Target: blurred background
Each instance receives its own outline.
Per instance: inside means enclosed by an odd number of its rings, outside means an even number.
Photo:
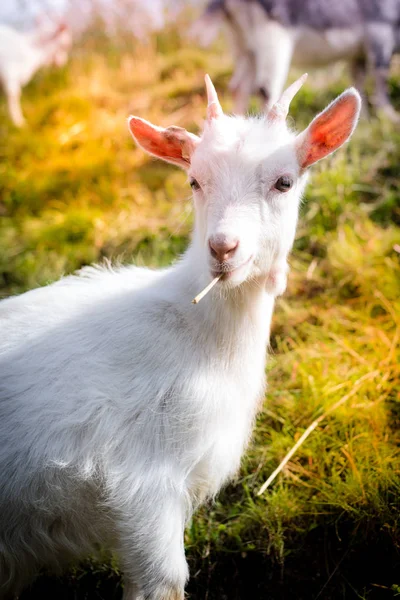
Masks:
[[[273,323],[268,371],[269,391],[239,478],[219,496],[216,503],[201,508],[187,528],[186,545],[190,569],[189,598],[201,600],[387,598],[400,597],[400,382],[399,349],[400,327],[400,126],[373,115],[363,119],[350,143],[313,170],[302,208],[286,295],[278,300]],[[52,281],[87,264],[108,259],[155,267],[170,264],[186,247],[192,221],[190,189],[183,171],[151,159],[134,146],[125,123],[131,113],[163,126],[178,125],[198,133],[205,115],[204,73],[210,73],[226,112],[232,110],[233,102],[228,86],[233,68],[232,55],[222,33],[205,49],[189,33],[205,4],[194,0],[1,0],[0,22],[28,32],[42,13],[64,19],[72,35],[72,48],[65,66],[41,68],[23,90],[21,103],[27,125],[16,129],[9,117],[5,95],[0,96],[0,297],[6,297]],[[101,555],[59,578],[43,576],[20,600],[51,593],[57,599],[119,598],[122,590],[115,558]],[[311,69],[308,81],[292,103],[291,118],[299,131],[351,82],[349,70],[339,63],[326,69]],[[343,398],[342,406],[325,418],[261,497],[256,492],[312,421]],[[400,63],[393,58],[389,82],[393,106],[400,110]],[[252,98],[250,112],[257,112],[260,100]],[[291,69],[289,82],[301,73]]]

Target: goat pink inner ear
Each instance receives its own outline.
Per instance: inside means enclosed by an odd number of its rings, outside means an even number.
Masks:
[[[169,127],[165,129],[156,126],[145,120],[138,117],[130,117],[128,122],[130,131],[138,144],[147,152],[159,158],[188,169],[190,162],[190,158],[199,140],[197,136],[191,134],[184,129],[179,127]]]
[[[298,151],[298,156],[301,168],[305,168],[323,158],[333,152],[348,140],[353,132],[358,119],[361,105],[361,100],[359,94],[353,88],[345,92],[312,121],[309,127],[299,136]]]
[[[181,148],[176,144],[174,140],[165,136],[163,132],[158,129],[139,119],[133,118],[130,121],[130,127],[133,134],[139,143],[149,152],[163,158],[168,157],[177,159],[181,158]]]

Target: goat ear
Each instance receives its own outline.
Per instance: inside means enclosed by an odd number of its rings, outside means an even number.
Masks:
[[[318,161],[333,152],[348,140],[352,134],[358,121],[361,105],[361,99],[359,93],[353,88],[349,88],[335,100],[321,113],[313,120],[306,130],[299,135],[296,141],[296,149],[300,167],[305,168]]]
[[[131,115],[128,120],[129,129],[137,144],[150,154],[173,164],[189,169],[191,156],[200,140],[198,136],[190,133],[180,127],[173,126],[166,128],[158,127],[145,120]]]

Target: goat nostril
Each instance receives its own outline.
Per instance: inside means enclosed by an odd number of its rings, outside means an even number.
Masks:
[[[259,91],[259,94],[264,101],[268,101],[269,99],[269,95],[265,87],[260,87],[258,91]]]
[[[209,241],[209,246],[210,252],[213,257],[213,258],[217,258],[217,250],[214,248],[212,243],[210,239]]]
[[[226,250],[226,253],[227,257],[231,257],[235,252],[238,246],[238,242],[237,241],[233,243],[230,248]]]

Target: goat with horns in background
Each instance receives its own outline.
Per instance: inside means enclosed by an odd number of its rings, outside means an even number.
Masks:
[[[212,0],[208,5],[204,14],[193,26],[192,31],[205,45],[211,42],[221,25],[225,25],[232,47],[234,62],[234,72],[230,85],[234,98],[234,109],[237,114],[243,114],[247,109],[251,94],[258,94],[267,107],[272,106],[282,91],[291,64],[302,68],[324,66],[340,60],[350,61],[354,84],[363,95],[368,66],[374,78],[375,92],[371,99],[372,104],[394,121],[399,121],[399,115],[391,104],[388,91],[388,78],[392,55],[400,48],[400,0],[310,0]]]

